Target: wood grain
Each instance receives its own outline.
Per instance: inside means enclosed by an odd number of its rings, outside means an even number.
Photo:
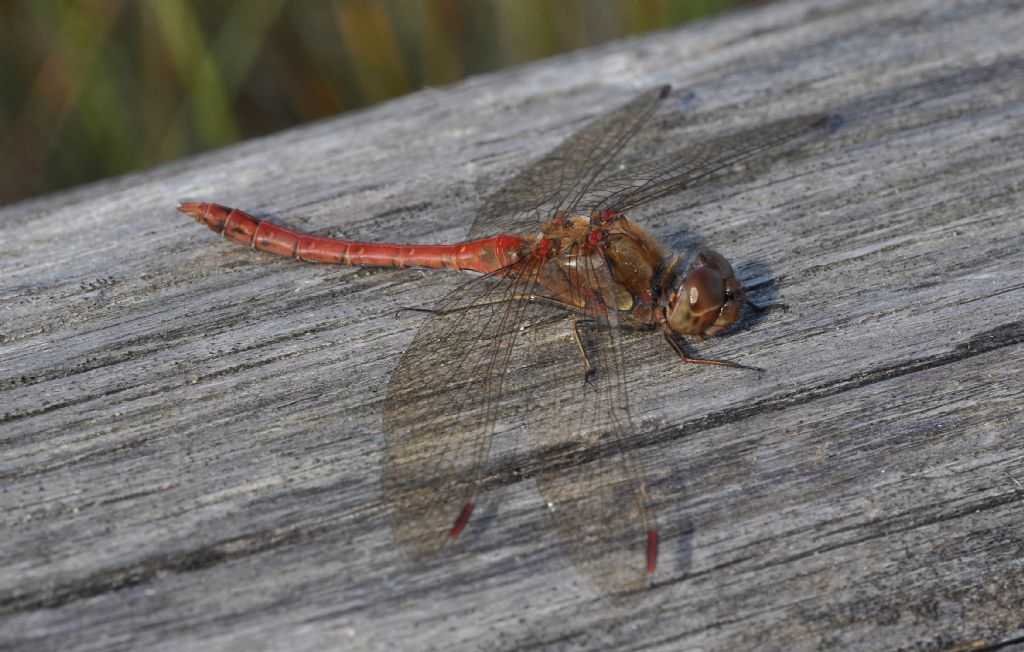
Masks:
[[[1018,1],[816,2],[782,3],[508,70],[150,170],[0,208],[0,649],[210,649],[1014,649],[1024,644],[1024,430],[1021,424],[1024,278],[1024,5]],[[246,251],[210,234],[173,210],[181,199],[212,199],[305,230],[367,240],[452,241],[464,236],[481,197],[592,118],[661,82],[677,86],[664,128],[664,147],[812,111],[838,111],[846,123],[828,138],[643,208],[630,217],[673,245],[702,241],[731,259],[754,299],[774,308],[730,335],[694,345],[694,352],[766,368],[763,378],[726,369],[682,368],[659,348],[633,349],[629,379],[638,451],[661,509],[662,553],[656,584],[639,594],[600,598],[562,553],[530,476],[539,464],[514,430],[499,434],[496,484],[459,542],[425,565],[413,565],[393,541],[379,483],[383,387],[422,318],[397,307],[428,305],[459,281],[454,273],[317,266]]]

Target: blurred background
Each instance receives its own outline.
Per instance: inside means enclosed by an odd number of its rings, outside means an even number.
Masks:
[[[258,0],[216,1],[165,0],[0,0],[0,204],[136,169],[395,97],[428,86],[447,84],[472,75],[635,34],[675,26],[758,0]]]

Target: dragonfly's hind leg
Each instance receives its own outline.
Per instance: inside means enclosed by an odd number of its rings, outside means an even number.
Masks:
[[[698,358],[687,355],[682,346],[671,333],[665,332],[664,337],[682,362],[690,364],[712,365],[719,366],[750,370],[760,373],[764,373],[764,369],[723,360]]]
[[[396,317],[404,311],[446,315],[484,306],[495,305],[517,301],[522,301],[552,305],[563,309],[569,312],[581,312],[580,307],[554,298],[535,294],[520,294],[510,296],[483,300],[449,308],[440,309],[417,307],[400,307],[396,313]]]

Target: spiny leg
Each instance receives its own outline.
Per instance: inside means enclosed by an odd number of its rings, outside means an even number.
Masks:
[[[770,305],[763,305],[756,303],[745,297],[742,300],[743,304],[751,308],[752,311],[757,314],[762,314],[777,310],[784,312],[788,312],[789,308],[788,304],[775,302]]]
[[[408,311],[435,314],[450,314],[478,307],[493,305],[515,301],[523,301],[553,305],[568,311],[579,312],[583,311],[581,307],[549,297],[535,294],[524,294],[484,300],[441,310],[418,307],[400,307],[396,313],[396,317],[404,311]]]
[[[398,319],[401,315],[402,312],[415,312],[431,314],[438,312],[435,309],[418,307],[413,307],[403,306],[399,307],[395,314],[395,319]]]
[[[592,384],[592,379],[595,373],[595,370],[591,362],[585,346],[579,332],[579,324],[584,323],[590,325],[595,323],[592,319],[574,318],[571,323],[574,340],[579,350],[584,363],[584,384]]]
[[[728,367],[755,371],[759,373],[764,373],[764,369],[723,360],[697,358],[687,355],[680,344],[676,340],[671,333],[665,332],[664,336],[666,340],[681,360],[685,363],[692,364],[711,365]]]
[[[760,314],[766,312],[768,309],[768,307],[759,305],[748,299],[744,298],[743,303],[750,307],[754,312]]]

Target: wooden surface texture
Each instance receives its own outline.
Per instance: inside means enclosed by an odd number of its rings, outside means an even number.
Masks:
[[[0,208],[0,650],[251,649],[621,649],[1020,649],[1024,644],[1024,229],[1024,2],[992,0],[781,3],[499,72],[139,173]],[[628,595],[601,596],[565,555],[532,480],[512,472],[483,498],[463,538],[426,563],[412,564],[392,535],[380,482],[385,384],[424,317],[397,308],[429,305],[460,281],[455,273],[318,266],[246,251],[174,211],[179,199],[217,200],[295,228],[358,239],[445,242],[463,238],[483,197],[594,117],[663,82],[675,85],[664,114],[664,149],[816,110],[842,113],[843,128],[829,136],[642,208],[630,217],[673,246],[698,240],[729,257],[754,299],[773,308],[726,336],[693,344],[693,353],[764,367],[765,375],[683,366],[661,349],[630,355],[629,384],[636,450],[661,509],[662,551],[654,586]],[[514,456],[511,430],[495,455]],[[529,386],[513,398],[529,406]]]

